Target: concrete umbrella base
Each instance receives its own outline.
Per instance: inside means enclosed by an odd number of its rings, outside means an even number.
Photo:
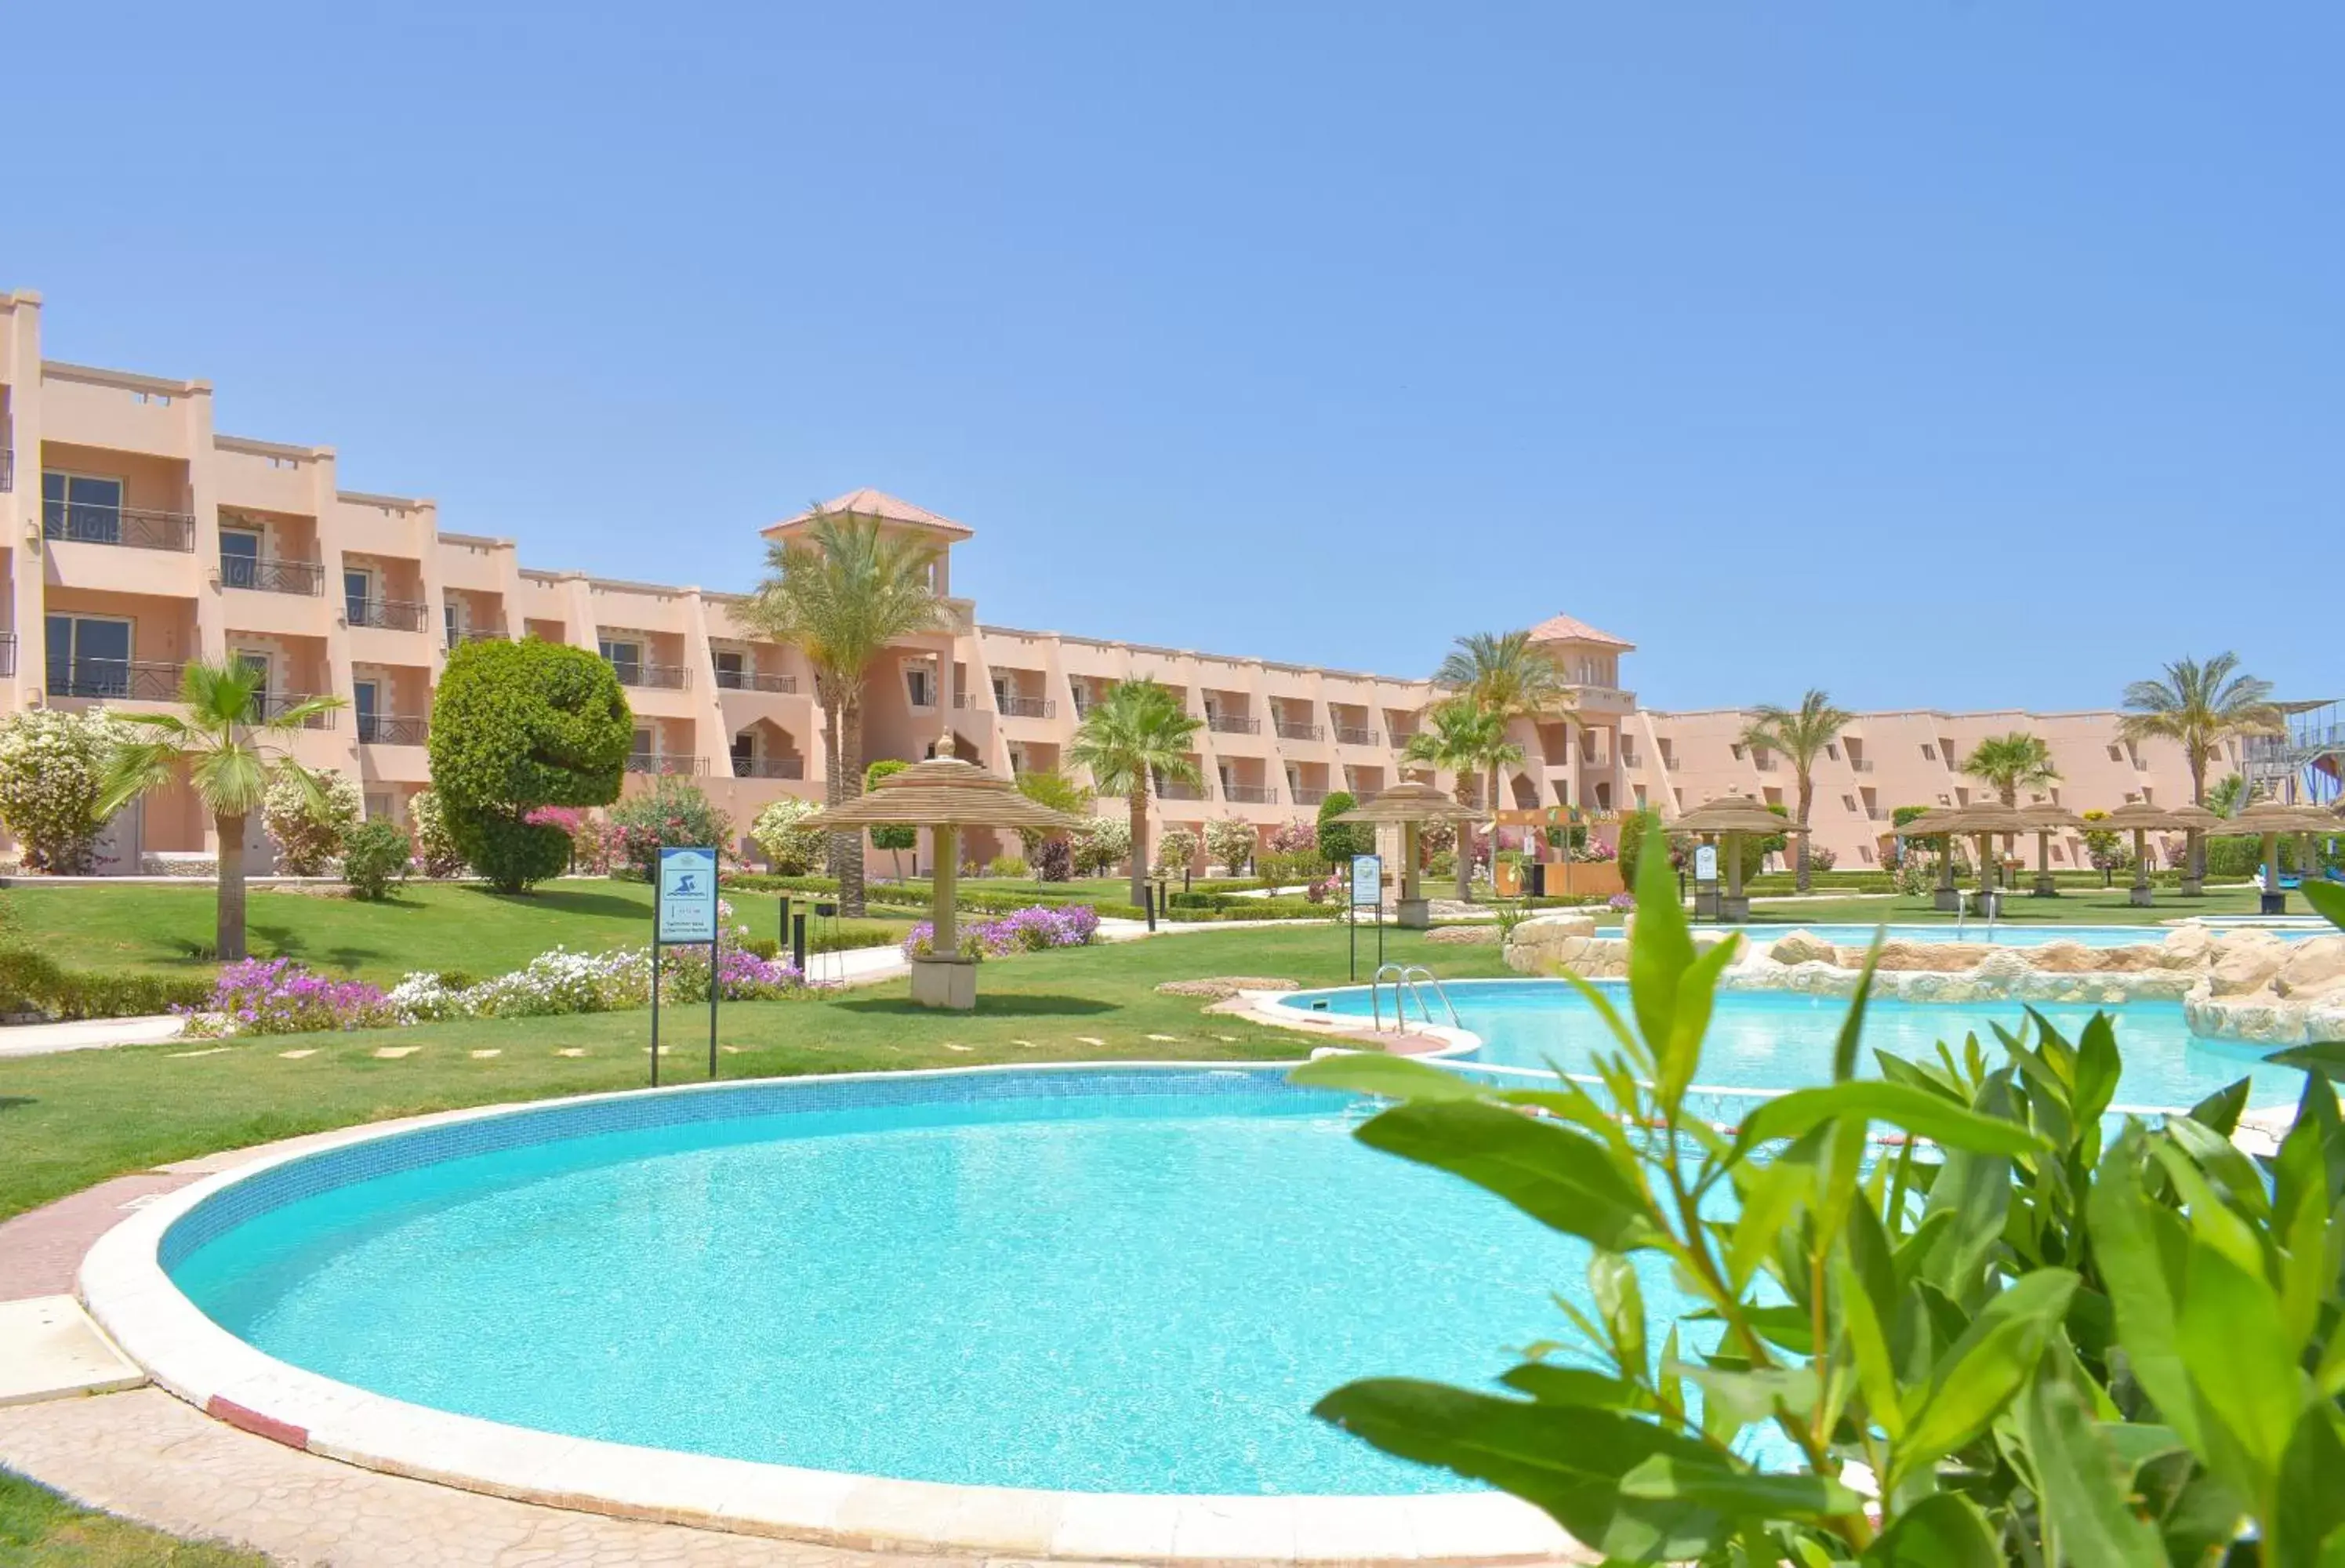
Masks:
[[[949,1010],[973,1010],[977,1001],[976,962],[959,957],[929,956],[909,958],[910,999],[916,1006]]]
[[[1403,928],[1426,930],[1431,926],[1431,901],[1422,898],[1402,898],[1396,902],[1396,925]]]

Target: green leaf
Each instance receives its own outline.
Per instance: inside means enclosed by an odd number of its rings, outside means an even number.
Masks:
[[[1669,868],[1665,835],[1657,824],[1650,834],[1638,868],[1637,922],[1629,958],[1629,986],[1632,1009],[1644,1039],[1655,1055],[1660,1074],[1664,1078],[1670,1077],[1680,979],[1695,961],[1695,951],[1672,871]]]
[[[1644,1391],[1623,1380],[1592,1369],[1535,1361],[1518,1364],[1501,1376],[1500,1382],[1528,1395],[1541,1403],[1643,1411],[1652,1409],[1652,1401]]]
[[[2210,1178],[2220,1184],[2220,1195],[2229,1205],[2256,1219],[2269,1219],[2270,1209],[2262,1174],[2252,1160],[2225,1136],[2218,1133],[2189,1118],[2167,1118],[2162,1127],[2181,1146]]]
[[[1862,1035],[1863,1020],[1882,948],[1885,941],[1885,928],[1878,928],[1868,949],[1845,1017],[1836,1038],[1832,1078],[1836,1084],[1854,1077],[1856,1058]]]
[[[1587,1270],[1592,1300],[1606,1329],[1616,1362],[1625,1376],[1641,1375],[1649,1368],[1644,1303],[1633,1264],[1620,1254],[1599,1249],[1591,1257]]]
[[[1741,938],[1733,936],[1710,948],[1688,966],[1679,979],[1670,1034],[1665,1047],[1660,1050],[1660,1070],[1657,1089],[1663,1105],[1673,1112],[1696,1076],[1721,972],[1732,959]]]
[[[1655,1237],[1642,1190],[1604,1148],[1581,1131],[1477,1101],[1410,1101],[1385,1111],[1357,1128],[1356,1137],[1368,1146],[1456,1174],[1505,1199],[1550,1228],[1618,1252],[1650,1245]]]
[[[1620,1498],[1620,1479],[1657,1453],[1703,1463],[1709,1452],[1699,1443],[1618,1411],[1511,1400],[1414,1380],[1381,1379],[1347,1383],[1321,1400],[1313,1413],[1399,1457],[1445,1468],[1500,1488],[1541,1508],[1579,1541],[1619,1555],[1650,1561],[1699,1557],[1711,1547],[1721,1525],[1715,1512],[1690,1502]]]
[[[1984,1115],[1929,1091],[1877,1080],[1851,1080],[1824,1087],[1795,1090],[1765,1102],[1744,1121],[1740,1138],[1747,1145],[1779,1138],[1796,1138],[1826,1120],[1847,1117],[1886,1122],[1951,1149],[2008,1155],[2033,1153],[2042,1147],[2040,1138],[2015,1120]]]
[[[2089,1127],[2096,1123],[2113,1101],[2120,1079],[2122,1064],[2112,1022],[2106,1013],[2096,1012],[2082,1032],[2078,1046],[2072,1113],[2077,1126]]]
[[[1940,1359],[1928,1385],[1907,1395],[1904,1411],[1909,1431],[1895,1451],[1886,1484],[1890,1486],[1968,1443],[2007,1405],[2033,1376],[2047,1340],[2065,1313],[2079,1279],[2069,1270],[2048,1269],[2027,1273],[1987,1301],[1961,1336]]]
[[[2242,1077],[2208,1096],[2191,1108],[2189,1118],[2226,1138],[2235,1132],[2238,1118],[2248,1105],[2251,1084],[2249,1078]]]
[[[1955,1148],[1948,1153],[1933,1183],[1924,1211],[1924,1221],[1941,1213],[1950,1216],[1924,1259],[1921,1275],[1958,1303],[1974,1306],[1988,1288],[1983,1265],[2003,1233],[2013,1199],[2012,1160],[2005,1155]],[[2006,1119],[2013,1109],[2013,1092],[2006,1074],[1989,1075],[1979,1090],[1976,1114]]]
[[[2136,1466],[2126,1462],[2096,1429],[2086,1401],[2066,1379],[2056,1374],[2048,1359],[2017,1407],[2019,1425],[2035,1473],[2035,1489],[2046,1530],[2046,1554],[2047,1561],[2086,1568],[2166,1568],[2165,1553],[2157,1531],[2133,1511],[2131,1476]]]
[[[2145,1132],[2137,1122],[2130,1122],[2101,1162],[2086,1200],[2088,1229],[2096,1261],[2115,1308],[2120,1337],[2135,1378],[2154,1401],[2159,1412],[2194,1451],[2201,1447],[2189,1380],[2178,1341],[2178,1306],[2157,1228],[2177,1225],[2169,1212],[2151,1203],[2140,1180]]]
[[[1854,1270],[1843,1257],[1833,1261],[1834,1302],[1838,1310],[1841,1330],[1849,1342],[1851,1356],[1870,1417],[1894,1442],[1904,1430],[1895,1376],[1885,1333],[1875,1312],[1872,1298]]]
[[[2345,931],[2345,886],[2306,878],[2299,890],[2311,906],[2333,926]]]
[[[2256,1473],[2233,1479],[2249,1495],[2264,1495],[2289,1444],[2310,1390],[2297,1363],[2298,1348],[2286,1340],[2278,1297],[2269,1285],[2211,1246],[2192,1246],[2177,1340],[2204,1414],[2218,1421]]]
[[[1291,1071],[1288,1081],[1298,1086],[1345,1090],[1395,1100],[1472,1100],[1486,1093],[1486,1087],[1460,1075],[1406,1057],[1371,1051],[1344,1051],[1315,1057]]]
[[[1866,1551],[1862,1560],[1863,1568],[2005,1568],[1995,1533],[1978,1507],[1954,1492],[1936,1492],[1924,1497],[1900,1514]]]
[[[2297,1068],[2331,1079],[2345,1079],[2345,1041],[2322,1041],[2279,1051],[2266,1057],[2265,1061],[2270,1065]]]
[[[1623,1496],[1656,1501],[1675,1500],[1690,1502],[1725,1515],[1812,1520],[1854,1512],[1862,1507],[1862,1499],[1838,1481],[1808,1473],[1769,1473],[1732,1469],[1716,1462],[1698,1462],[1666,1454],[1655,1454],[1625,1475],[1619,1487]]]
[[[2278,1543],[2278,1563],[2316,1565],[2324,1544],[2345,1531],[2345,1440],[2341,1440],[2333,1411],[2316,1403],[2304,1409],[2284,1458],[2279,1492],[2278,1516],[2269,1530]]]

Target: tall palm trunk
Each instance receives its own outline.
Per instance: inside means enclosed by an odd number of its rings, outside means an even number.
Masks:
[[[215,827],[218,839],[217,891],[216,954],[220,962],[239,961],[246,957],[246,891],[245,841],[247,814],[216,814]]]
[[[829,807],[840,804],[845,798],[841,780],[839,706],[835,694],[826,692],[822,694],[826,745],[825,804]],[[835,878],[840,875],[840,842],[843,835],[833,833],[825,841],[824,867],[825,873]]]
[[[866,914],[864,846],[864,830],[858,828],[833,835],[838,859],[839,905],[842,916],[859,918]],[[838,790],[843,800],[861,794],[860,722],[859,704],[851,701],[841,703]]]
[[[1474,827],[1470,818],[1453,823],[1455,840],[1456,897],[1461,904],[1471,900],[1471,843]],[[1467,776],[1460,774],[1457,791],[1460,805],[1471,804],[1466,798],[1470,792]]]
[[[1145,779],[1128,794],[1131,845],[1129,884],[1129,902],[1136,906],[1142,905],[1145,895],[1146,869],[1148,863],[1148,795]]]
[[[1797,835],[1795,890],[1802,894],[1811,891],[1811,835],[1804,831]],[[1798,822],[1802,830],[1808,826],[1812,804],[1812,784],[1811,775],[1802,769],[1798,775]]]
[[[1488,769],[1488,794],[1486,804],[1491,814],[1492,829],[1490,850],[1492,860],[1491,874],[1494,898],[1497,887],[1497,869],[1499,844],[1497,815],[1499,809],[1500,765],[1493,761]]]

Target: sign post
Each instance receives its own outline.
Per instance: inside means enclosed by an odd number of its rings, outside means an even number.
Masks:
[[[1695,853],[1695,917],[1699,920],[1706,917],[1713,921],[1720,918],[1718,883],[1718,847],[1712,844],[1705,843],[1697,846]]]
[[[1357,911],[1364,904],[1371,908],[1377,930],[1377,956],[1380,968],[1383,956],[1381,918],[1382,871],[1380,856],[1373,854],[1354,855],[1351,862],[1348,893],[1350,937],[1348,967],[1351,980],[1356,982],[1356,927]]]
[[[717,853],[715,847],[661,847],[657,868],[652,976],[651,1084],[658,1087],[660,1066],[659,1042],[661,955],[666,945],[707,945],[709,964],[709,1077],[717,1076],[717,1023],[719,938]]]

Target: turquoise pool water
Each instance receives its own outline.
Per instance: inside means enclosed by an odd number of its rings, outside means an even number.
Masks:
[[[1836,1035],[1847,1009],[1846,998],[1780,992],[1722,992],[1717,999],[1699,1082],[1721,1087],[1780,1090],[1828,1081]],[[2190,1034],[2178,1003],[2135,1003],[2113,1008],[2125,1065],[2117,1101],[2127,1105],[2181,1109],[2243,1076],[2252,1077],[2252,1104],[2293,1106],[2301,1090],[2300,1072],[2260,1066],[2262,1051],[2238,1043],[2204,1039]],[[1475,1059],[1496,1065],[1538,1067],[1552,1060],[1570,1072],[1588,1071],[1595,1055],[1618,1048],[1596,1012],[1561,980],[1527,979],[1454,982],[1447,988],[1462,1025],[1485,1041]],[[1993,1061],[2005,1059],[1992,1024],[2016,1030],[2025,1017],[2020,1003],[1928,1004],[1883,1000],[1867,1007],[1863,1067],[1877,1073],[1871,1053],[1875,1048],[1910,1058],[1933,1059],[1941,1038],[1960,1049],[1964,1035],[1976,1032]],[[1367,991],[1348,988],[1294,994],[1287,1004],[1365,1017],[1371,1012]],[[2089,1007],[2046,1007],[2043,1013],[2073,1039],[2095,1010]],[[1436,1022],[1447,1021],[1436,1001]]]
[[[1998,922],[1991,935],[1985,922],[1973,919],[1959,930],[1952,924],[1893,925],[1885,927],[1890,939],[1918,942],[1950,942],[1957,940],[2014,947],[2028,947],[2065,941],[2097,947],[2160,943],[2170,928],[2162,926],[2016,926]],[[1751,939],[1762,943],[1802,928],[1837,945],[1862,947],[1871,944],[1876,926],[1856,924],[1803,925],[1777,910],[1767,924],[1747,927]],[[2328,927],[2272,927],[2272,934],[2285,940],[2318,935]]]
[[[612,1132],[476,1154],[330,1188],[233,1226],[170,1266],[174,1280],[213,1319],[268,1353],[323,1374],[428,1406],[571,1434],[792,1464],[950,1482],[1162,1493],[1397,1493],[1462,1488],[1455,1477],[1391,1461],[1307,1416],[1314,1401],[1345,1380],[1391,1372],[1482,1383],[1511,1363],[1507,1349],[1568,1332],[1548,1292],[1583,1296],[1585,1252],[1464,1183],[1365,1149],[1348,1136],[1363,1110],[1347,1098],[1286,1089],[1279,1074],[1183,1072],[1201,1090],[1109,1098],[1072,1073],[986,1103],[875,1104]],[[1658,1268],[1643,1284],[1659,1310],[1683,1307]]]

